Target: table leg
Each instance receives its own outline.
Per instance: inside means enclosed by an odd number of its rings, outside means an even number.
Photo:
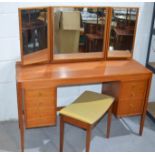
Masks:
[[[152,79],[148,80],[148,86],[146,94],[144,106],[142,116],[141,114],[140,124],[139,135],[142,136],[143,132],[144,125],[146,113],[147,110],[148,100],[150,89],[151,84],[151,80]]]
[[[21,149],[22,153],[24,150],[24,125],[23,116],[22,101],[22,84],[21,83],[17,83],[17,95],[18,109],[18,120],[20,133],[20,137]]]
[[[108,111],[107,125],[107,132],[106,137],[109,138],[110,136],[110,129],[111,125],[112,111],[112,104]]]
[[[142,136],[144,125],[145,119],[145,115],[143,114],[141,115],[140,124],[139,135]]]

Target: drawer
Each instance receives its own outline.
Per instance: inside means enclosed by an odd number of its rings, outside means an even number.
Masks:
[[[56,105],[51,103],[55,102],[54,101],[53,97],[52,96],[44,99],[43,97],[41,98],[37,98],[29,99],[27,96],[25,99],[25,105],[30,108],[37,107],[35,106],[48,107],[53,107]]]
[[[35,108],[28,108],[27,110],[26,117],[30,119],[34,118],[35,116],[37,118],[47,116],[52,116],[56,113],[55,112],[54,110],[56,109],[47,108],[37,107]]]
[[[142,113],[144,104],[144,100],[142,99],[123,99],[119,101],[118,104],[117,115],[120,116],[124,116],[133,115],[140,114]]]
[[[129,82],[123,82],[121,86],[121,90],[120,99],[130,98],[131,99],[140,99],[144,98],[146,92],[147,86],[147,81],[133,81]]]
[[[26,126],[27,128],[43,126],[52,125],[56,123],[56,98],[55,89],[53,88],[43,88],[41,89],[25,89],[24,92],[24,104],[25,116],[26,116],[25,120]]]
[[[38,89],[40,90],[36,89],[38,90],[33,89],[29,89],[24,91],[24,97],[25,105],[30,108],[31,106],[32,108],[36,106],[48,107],[46,106],[51,107],[55,106],[55,104],[53,104],[53,103],[55,99],[55,93],[53,89],[49,88],[47,89]]]
[[[36,89],[38,90],[34,89],[27,89],[25,90],[25,94],[27,97],[27,99],[31,100],[35,100],[36,98],[43,99],[49,98],[50,95],[51,97],[54,93],[51,88],[44,88],[40,89]]]
[[[56,117],[55,116],[51,117],[53,116],[48,117],[50,116],[46,117],[35,118],[28,120],[28,121],[26,125],[26,128],[43,127],[53,125],[55,125],[54,121],[55,122],[56,121]]]
[[[46,126],[50,125],[54,125],[56,120],[56,118],[55,109],[45,108],[36,108],[38,107],[32,109],[32,108],[27,109],[26,118],[26,126],[27,128],[36,127]]]

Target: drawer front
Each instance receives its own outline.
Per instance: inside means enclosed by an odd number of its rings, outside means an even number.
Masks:
[[[26,127],[29,128],[34,127],[38,127],[52,125],[56,123],[56,104],[55,97],[56,99],[55,89],[53,88],[43,88],[41,89],[26,89],[24,92],[24,105],[26,118],[25,119]]]
[[[123,82],[121,88],[120,100],[121,99],[127,99],[125,98],[134,99],[140,99],[144,98],[146,92],[147,86],[147,81],[133,81],[135,82],[131,81],[133,82]]]
[[[140,114],[142,113],[144,104],[144,100],[142,99],[134,99],[136,100],[132,99],[124,99],[123,101],[123,99],[119,101],[119,107],[117,113],[118,116],[126,116]]]
[[[144,105],[146,92],[147,88],[147,80],[142,80],[144,81],[134,81],[122,82],[121,85],[120,96],[117,104],[116,115],[119,116],[128,116],[133,115],[142,114],[143,109]]]
[[[29,107],[30,109],[30,107],[34,108],[35,106],[39,106],[46,107],[53,106],[55,105],[50,103],[53,103],[50,101],[54,101],[54,93],[51,88],[47,88],[49,89],[40,89],[34,90],[36,89],[31,89],[25,90],[25,94],[24,96],[26,103],[27,107]]]

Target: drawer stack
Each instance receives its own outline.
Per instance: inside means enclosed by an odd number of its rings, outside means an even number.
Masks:
[[[36,127],[46,126],[50,125],[54,125],[56,122],[56,109],[55,96],[53,88],[42,88],[40,89],[25,89],[24,92],[24,97],[25,119],[25,123],[27,128]]]
[[[120,95],[117,107],[117,114],[118,116],[122,116],[133,115],[140,114],[142,113],[145,100],[145,98],[147,87],[147,80],[144,80],[140,81],[132,81],[122,82],[121,84]]]

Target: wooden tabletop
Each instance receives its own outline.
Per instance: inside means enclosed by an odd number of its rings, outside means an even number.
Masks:
[[[34,65],[32,66],[23,66],[19,63],[17,63],[16,68],[16,76],[17,82],[21,82],[40,81],[50,80],[56,82],[57,82],[63,85],[73,83],[86,83],[88,80],[88,83],[95,82],[109,81],[116,80],[120,80],[127,76],[129,77],[131,75],[133,79],[135,77],[132,75],[138,75],[143,74],[150,77],[152,75],[151,71],[150,71],[144,67],[144,66],[133,60],[125,60],[119,61],[104,61],[84,62],[73,63],[55,64]]]

